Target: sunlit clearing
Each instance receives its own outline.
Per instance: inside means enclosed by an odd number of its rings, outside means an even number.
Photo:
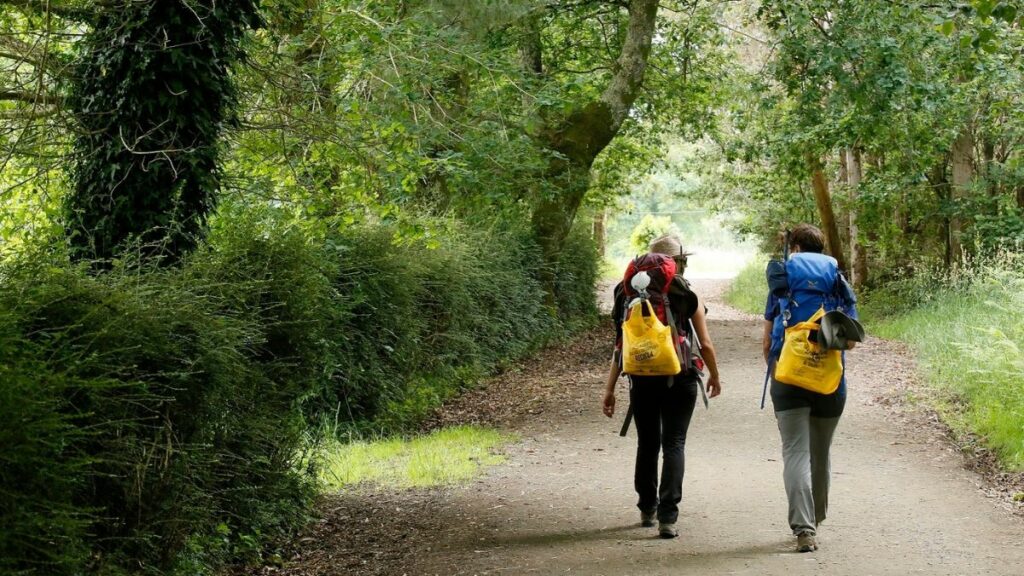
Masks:
[[[322,478],[331,487],[344,488],[366,483],[392,487],[425,487],[463,483],[477,477],[485,467],[502,463],[506,458],[496,452],[499,447],[510,441],[510,437],[493,430],[469,426],[446,429],[410,439],[388,439],[368,442],[336,443],[327,450]]]

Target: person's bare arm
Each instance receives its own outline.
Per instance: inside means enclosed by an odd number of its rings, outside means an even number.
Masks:
[[[615,387],[621,372],[619,364],[619,357],[620,351],[616,350],[613,354],[605,389],[603,400],[603,413],[610,418],[614,415],[616,399],[615,398]]]
[[[707,385],[709,397],[717,397],[721,392],[721,386],[715,348],[707,328],[706,317],[703,302],[698,297],[698,303],[697,310],[692,319],[697,336],[701,344],[701,351],[709,372],[709,379]]]
[[[764,323],[763,336],[762,340],[763,356],[766,363],[768,363],[771,349],[771,335],[773,327],[773,322],[769,320],[765,320]]]

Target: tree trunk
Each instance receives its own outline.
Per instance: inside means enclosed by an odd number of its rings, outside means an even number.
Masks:
[[[619,55],[616,70],[599,98],[571,111],[563,120],[544,126],[536,136],[541,146],[553,153],[543,178],[549,189],[543,191],[533,213],[532,224],[553,281],[555,267],[563,245],[590,183],[590,169],[596,157],[613,139],[626,119],[641,89],[651,48],[659,2],[655,0],[630,0],[628,7],[629,19],[627,30]],[[526,33],[525,41],[533,46],[521,52],[528,71],[535,73],[543,68],[534,36]]]
[[[858,208],[859,188],[863,176],[860,150],[856,148],[846,149],[847,180],[850,204],[849,212],[851,267],[851,280],[857,289],[866,283],[868,275],[868,269],[865,251],[859,235],[858,216],[859,206]]]
[[[599,256],[604,259],[606,252],[606,226],[605,228],[606,211],[603,209],[595,214],[593,224],[593,235],[596,246],[597,245]]]
[[[519,46],[520,63],[527,76],[526,89],[523,93],[522,98],[523,108],[528,109],[534,104],[534,97],[533,92],[537,89],[535,80],[539,79],[544,75],[542,42],[541,33],[541,16],[540,12],[533,12],[526,17],[523,24]]]
[[[838,155],[839,163],[839,167],[837,175],[833,185],[833,191],[837,186],[845,190],[849,183],[849,177],[847,163],[847,149],[842,149]],[[851,226],[852,224],[849,213],[841,229],[841,240],[850,245],[851,235]]]
[[[935,193],[940,205],[944,205],[948,203],[951,195],[949,183],[946,174],[946,160],[944,157],[942,162],[935,165],[929,172],[927,177],[929,184]],[[942,228],[943,234],[943,240],[945,247],[944,262],[946,267],[950,268],[953,258],[952,241],[952,221],[948,213],[943,216]]]
[[[986,181],[986,186],[990,195],[994,197],[998,195],[1000,191],[996,181],[993,177],[992,170],[996,163],[996,152],[994,139],[990,136],[985,136],[982,140],[982,153],[983,157],[981,165],[982,176]]]
[[[841,270],[848,270],[832,205],[828,183],[824,173],[821,161],[812,155],[808,155],[807,160],[812,176],[812,187],[826,241],[826,247],[828,251],[837,261]]]
[[[951,154],[952,184],[952,193],[951,197],[953,212],[950,219],[950,248],[951,264],[956,264],[962,259],[963,251],[962,237],[964,230],[964,224],[962,216],[962,201],[970,194],[974,175],[973,151],[974,145],[973,133],[968,125],[957,136],[953,143]]]

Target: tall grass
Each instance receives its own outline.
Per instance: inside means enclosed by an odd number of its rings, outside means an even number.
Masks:
[[[944,415],[953,428],[978,434],[1009,469],[1024,470],[1024,301],[1024,256],[1011,254],[985,262],[976,263],[951,275],[923,275],[891,285],[869,296],[866,310],[871,331],[881,336],[903,340],[913,345],[918,353],[927,381],[940,392]]]

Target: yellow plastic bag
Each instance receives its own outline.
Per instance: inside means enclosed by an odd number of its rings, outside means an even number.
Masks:
[[[663,324],[657,317],[649,300],[642,300],[631,307],[626,320],[622,325],[623,337],[622,357],[623,361],[623,373],[630,375],[655,376],[668,376],[680,373],[681,365],[677,352],[672,328]],[[645,306],[649,315],[644,315],[642,306]]]
[[[811,333],[820,329],[820,320],[825,314],[823,307],[809,319],[786,329],[781,354],[775,369],[775,379],[780,382],[800,387],[821,394],[832,394],[838,389],[844,370],[840,351],[826,349],[810,339]]]

